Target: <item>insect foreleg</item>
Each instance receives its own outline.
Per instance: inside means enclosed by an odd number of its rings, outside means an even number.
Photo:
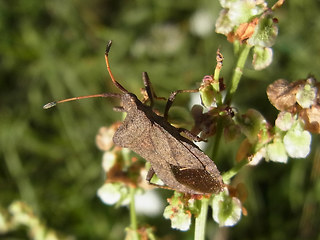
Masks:
[[[148,75],[147,72],[143,72],[142,75],[142,77],[145,89],[144,87],[145,92],[146,90],[147,95],[147,99],[145,99],[145,101],[149,100],[150,102],[150,107],[153,107],[154,101],[154,99],[161,100],[166,100],[166,98],[162,97],[157,97],[157,96],[154,91],[150,80]]]
[[[177,90],[171,93],[169,97],[165,108],[164,117],[167,121],[168,117],[168,114],[169,110],[172,105],[175,98],[177,94],[184,93],[192,93],[199,92],[199,89],[192,89],[190,90]]]

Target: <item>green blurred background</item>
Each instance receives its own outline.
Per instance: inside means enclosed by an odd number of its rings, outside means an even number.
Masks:
[[[196,88],[204,75],[213,73],[215,63],[215,52],[219,46],[225,58],[222,74],[227,82],[230,78],[235,61],[232,46],[225,37],[214,32],[214,23],[221,9],[218,1],[208,0],[193,1],[151,0],[94,0],[90,1],[78,0],[69,1],[12,0],[0,2],[0,149],[0,205],[5,209],[13,200],[22,200],[31,205],[37,215],[50,227],[65,235],[74,236],[78,239],[124,239],[124,228],[129,225],[129,212],[127,208],[117,208],[104,205],[96,195],[97,189],[103,184],[104,176],[101,166],[102,153],[95,146],[95,135],[100,127],[121,119],[121,114],[112,112],[112,107],[118,102],[108,99],[93,99],[61,105],[46,111],[41,106],[51,100],[96,93],[117,91],[107,75],[104,59],[105,45],[110,38],[114,43],[109,56],[114,75],[127,89],[138,94],[142,86],[141,71],[147,71],[159,96],[167,96],[172,90]],[[319,136],[313,135],[312,151],[307,159],[291,159],[287,165],[276,163],[263,163],[253,168],[244,168],[236,179],[245,183],[248,189],[248,200],[244,203],[249,213],[235,227],[219,229],[210,216],[207,227],[208,239],[319,239],[320,213],[320,155]],[[277,112],[268,101],[265,92],[267,85],[279,78],[294,80],[305,78],[310,74],[320,79],[320,1],[289,0],[275,13],[279,21],[279,35],[274,48],[274,61],[268,69],[258,72],[253,70],[249,61],[234,101],[235,106],[243,111],[249,108],[256,108],[273,124]],[[156,226],[156,235],[164,239],[192,239],[193,232],[180,232],[170,229],[170,222],[160,215],[154,218],[139,216],[139,221]],[[219,154],[213,158],[223,173],[233,165],[239,141],[229,144],[222,144]],[[7,239],[26,239],[24,232],[12,232],[0,237]],[[175,105],[185,105],[190,94],[179,96]],[[165,197],[170,195],[170,191],[158,190]],[[275,2],[270,0],[269,7]]]

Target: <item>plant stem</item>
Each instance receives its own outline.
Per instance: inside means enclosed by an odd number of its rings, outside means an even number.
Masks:
[[[252,47],[246,44],[245,44],[242,49],[239,56],[235,69],[233,75],[231,83],[231,87],[230,87],[225,99],[225,103],[230,104],[232,99],[233,95],[236,91],[242,75],[243,73],[243,71],[244,65],[246,61],[251,48]]]
[[[231,83],[231,85],[224,101],[224,103],[230,104],[234,93],[235,93],[239,84],[243,71],[244,65],[246,61],[251,48],[252,47],[246,44],[245,44],[242,49],[239,55],[235,69],[233,75]],[[220,120],[217,125],[217,131],[213,148],[211,156],[213,157],[217,155],[218,150],[223,131],[223,124]]]
[[[218,151],[223,131],[223,124],[221,120],[221,119],[218,120],[217,129],[218,129],[216,134],[213,148],[211,156],[213,159],[216,155],[217,156]]]
[[[208,207],[209,198],[204,197],[201,201],[201,205],[200,212],[199,216],[195,219],[195,232],[194,239],[197,240],[204,240],[205,238],[205,230],[207,217]]]
[[[249,161],[246,159],[244,159],[238,163],[231,169],[223,174],[223,180],[224,182],[228,182],[231,178],[237,174],[241,168],[247,164],[248,164]]]
[[[233,96],[237,89],[243,72],[244,65],[246,61],[251,48],[252,47],[245,44],[242,49],[239,56],[233,75],[231,82],[231,85],[224,101],[224,103],[230,104]],[[199,216],[195,219],[195,232],[194,239],[199,240],[205,240],[205,228],[206,224],[208,207],[208,203],[209,199],[203,198],[201,201],[201,207]],[[216,156],[217,152],[218,152],[219,146],[223,131],[223,124],[220,120],[217,125],[218,129],[215,140],[212,152],[212,157]],[[227,181],[231,178],[238,172],[240,168],[247,164],[247,161],[242,161],[230,170],[223,175],[223,181]],[[216,75],[219,75],[219,71],[217,71]]]
[[[137,230],[137,220],[135,206],[135,188],[131,187],[130,190],[130,223],[131,221],[130,227],[131,229],[134,234],[133,239],[135,240],[139,240],[139,236]]]

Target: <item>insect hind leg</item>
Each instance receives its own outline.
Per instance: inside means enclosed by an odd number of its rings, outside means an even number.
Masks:
[[[187,137],[193,141],[198,142],[200,142],[203,141],[205,142],[208,141],[196,135],[192,132],[187,129],[183,128],[177,128],[177,129],[180,133],[184,133]]]

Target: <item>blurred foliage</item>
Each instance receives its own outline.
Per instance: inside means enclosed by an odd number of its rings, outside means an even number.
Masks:
[[[15,200],[22,200],[28,203],[46,224],[61,233],[81,239],[123,239],[125,227],[129,225],[128,212],[126,208],[115,209],[105,205],[95,196],[104,179],[101,163],[102,153],[96,148],[94,140],[99,127],[121,119],[121,114],[113,112],[111,107],[118,103],[109,99],[93,99],[65,104],[44,112],[42,105],[52,100],[95,93],[116,91],[107,75],[104,59],[104,48],[109,38],[114,41],[110,56],[111,66],[116,77],[128,90],[138,94],[142,86],[141,71],[147,71],[159,96],[168,96],[172,90],[196,88],[204,75],[213,73],[216,51],[219,47],[225,58],[222,74],[227,82],[230,78],[234,61],[232,46],[223,36],[214,33],[214,23],[221,8],[217,1],[203,0],[199,1],[143,0],[126,1],[120,0],[78,0],[68,1],[12,0],[0,2],[0,100],[0,139],[1,153],[0,170],[1,207],[7,207]],[[208,240],[218,237],[233,239],[319,239],[320,211],[320,157],[319,136],[313,136],[312,153],[305,160],[290,160],[288,164],[264,163],[254,168],[245,168],[234,180],[247,183],[249,196],[245,205],[249,213],[233,228],[220,228],[211,220],[207,221]],[[309,73],[320,79],[319,61],[320,44],[320,1],[289,0],[276,13],[279,23],[279,36],[274,46],[274,60],[270,67],[260,72],[254,71],[249,63],[233,102],[238,109],[257,108],[270,122],[274,122],[276,111],[268,101],[265,92],[267,85],[279,78],[294,80],[305,78]],[[156,218],[141,217],[141,221],[156,226],[156,234],[166,239],[192,239],[192,232],[182,233],[170,229],[170,222],[160,216]],[[220,155],[213,157],[222,172],[228,169],[234,161],[238,143],[221,144]],[[6,239],[23,239],[21,233],[11,232],[0,236]],[[194,25],[199,17],[206,16],[204,23],[212,25],[211,31],[206,33],[205,24]],[[175,106],[186,104],[189,94],[178,96]],[[164,194],[168,191],[158,190]]]

